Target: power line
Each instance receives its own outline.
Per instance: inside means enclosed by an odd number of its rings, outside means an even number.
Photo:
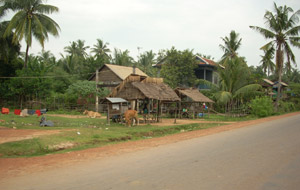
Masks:
[[[14,78],[27,79],[42,78],[63,78],[75,76],[86,75],[95,74],[93,73],[87,73],[85,74],[76,74],[68,75],[52,76],[28,76],[12,77],[0,77],[0,79],[9,79]]]

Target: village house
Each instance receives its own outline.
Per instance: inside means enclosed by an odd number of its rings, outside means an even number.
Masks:
[[[123,66],[110,64],[106,64],[99,68],[98,71],[98,82],[100,83],[99,87],[106,87],[111,91],[117,86],[123,82],[126,78],[132,74],[136,74],[138,75],[147,77],[147,74],[146,74],[138,68],[133,67]],[[96,81],[96,73],[89,78],[89,81]]]
[[[209,59],[204,58],[197,55],[196,54],[195,58],[197,61],[197,67],[195,70],[195,74],[198,79],[203,79],[208,81],[214,84],[218,84],[219,77],[217,72],[218,64],[217,64],[213,61]],[[164,62],[164,60],[160,62],[151,66],[158,68],[158,76],[160,75],[160,71]],[[198,88],[201,89],[208,89],[209,87],[205,85],[199,85]]]

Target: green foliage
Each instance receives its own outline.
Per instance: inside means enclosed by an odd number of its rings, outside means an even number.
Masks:
[[[278,112],[281,113],[286,113],[291,112],[296,110],[296,106],[295,106],[294,102],[292,102],[280,101],[279,103]]]
[[[79,98],[83,98],[88,100],[88,102],[90,102],[94,101],[94,98],[96,94],[100,97],[104,97],[108,95],[109,91],[105,88],[98,88],[98,91],[96,91],[96,82],[92,81],[88,81],[84,80],[86,81],[78,81],[75,83],[70,85],[66,92],[67,95],[72,99],[76,100]]]
[[[271,98],[264,96],[260,97],[257,97],[251,101],[250,106],[251,110],[251,114],[252,114],[259,117],[266,117],[272,115],[274,111],[273,111],[274,109],[273,102]]]
[[[129,50],[122,51],[122,50],[115,48],[113,53],[112,64],[126,66],[133,66],[134,64],[134,60],[129,54]]]
[[[59,30],[59,25],[53,20],[46,15],[54,12],[58,12],[58,8],[54,6],[46,4],[43,4],[43,0],[29,0],[31,1],[17,0],[12,1],[10,0],[4,0],[0,2],[3,4],[0,8],[4,13],[10,11],[16,12],[10,21],[5,31],[4,36],[5,37],[9,36],[13,33],[13,43],[17,44],[24,39],[27,46],[26,49],[26,55],[24,63],[24,67],[28,67],[27,66],[28,51],[32,44],[32,38],[36,38],[43,48],[44,46],[44,42],[49,38],[48,33],[54,36],[58,36]]]
[[[288,101],[292,103],[294,105],[295,109],[296,110],[300,110],[300,83],[290,83],[289,86],[290,90],[289,90],[284,93],[287,93],[288,97]],[[281,102],[280,105],[282,104]]]
[[[152,50],[151,51],[145,52],[138,57],[138,64],[142,71],[144,71],[147,75],[151,76],[155,76],[156,70],[156,69],[151,66],[154,64],[155,64],[155,52],[154,54]]]
[[[161,70],[161,76],[164,78],[164,82],[171,86],[173,88],[180,86],[194,86],[196,82],[196,78],[194,70],[196,67],[196,60],[192,52],[193,51],[188,50],[180,51],[177,50],[173,47],[172,49],[167,51],[165,60]]]

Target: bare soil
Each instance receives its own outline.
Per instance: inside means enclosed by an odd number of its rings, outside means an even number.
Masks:
[[[120,155],[126,153],[142,150],[148,148],[176,142],[199,137],[213,134],[221,132],[249,126],[286,117],[292,116],[300,114],[300,112],[296,112],[283,115],[248,121],[238,122],[211,128],[202,130],[188,132],[184,132],[164,137],[140,140],[141,141],[130,141],[118,144],[109,145],[102,147],[78,151],[70,152],[62,154],[54,154],[43,156],[38,157],[22,158],[0,158],[0,178],[5,178],[33,173],[38,171],[42,171],[56,168],[57,167],[69,166],[80,162],[104,158],[115,155]],[[178,120],[179,124],[182,122],[188,122],[188,120],[183,120],[185,121]],[[163,122],[168,122],[168,120],[164,119]],[[174,120],[170,120],[169,122],[174,122]],[[20,131],[15,129],[14,134],[16,131]],[[38,132],[44,132],[43,130]],[[1,133],[2,129],[0,131],[0,135]]]
[[[18,141],[28,139],[30,139],[44,135],[48,135],[57,134],[61,132],[61,130],[39,130],[21,129],[15,129],[3,127],[0,127],[0,144],[7,142]]]

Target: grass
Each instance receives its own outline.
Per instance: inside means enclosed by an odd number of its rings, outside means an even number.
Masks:
[[[199,130],[214,127],[222,124],[210,123],[180,125],[164,126],[142,125],[129,128],[121,124],[111,123],[111,125],[106,125],[106,119],[76,118],[67,118],[50,116],[46,116],[47,120],[50,120],[54,122],[55,127],[39,127],[39,120],[41,119],[36,116],[30,116],[24,118],[11,114],[7,115],[0,115],[0,119],[5,121],[0,124],[2,126],[10,128],[25,129],[52,130],[62,130],[60,134],[41,136],[37,138],[0,144],[0,153],[1,157],[25,157],[38,156],[53,153],[60,153],[68,151],[80,150],[93,147],[100,147],[109,144],[157,137],[188,131]],[[217,121],[236,121],[235,118],[228,118],[223,116],[212,115],[208,118],[204,117],[204,120]],[[245,118],[242,120],[247,120],[250,118]]]

